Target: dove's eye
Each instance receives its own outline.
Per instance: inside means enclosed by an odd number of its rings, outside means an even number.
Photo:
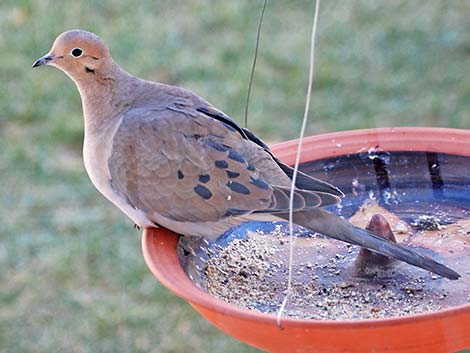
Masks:
[[[72,48],[71,55],[76,58],[80,57],[83,53],[83,50],[80,48],[74,48],[73,50]]]

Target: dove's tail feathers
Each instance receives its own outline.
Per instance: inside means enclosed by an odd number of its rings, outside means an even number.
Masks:
[[[337,196],[327,193],[313,191],[300,189],[294,189],[293,208],[294,212],[305,210],[305,211],[314,208],[322,207],[336,204],[339,199]],[[274,214],[281,213],[285,213],[289,211],[290,187],[272,186],[273,196],[270,205],[266,208],[253,211],[253,213],[270,213]]]
[[[451,269],[427,256],[414,251],[408,247],[393,242],[368,231],[357,227],[331,213],[321,209],[297,212],[294,215],[294,222],[326,236],[340,240],[351,244],[360,246],[381,254],[387,256],[397,259],[418,267],[422,268],[449,279],[454,280],[458,279],[460,275]],[[289,217],[283,214],[284,219]]]

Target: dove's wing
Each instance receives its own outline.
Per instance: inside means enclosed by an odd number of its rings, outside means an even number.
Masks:
[[[134,207],[149,215],[156,213],[174,221],[183,222],[200,222],[217,221],[226,217],[236,216],[254,213],[266,213],[287,212],[289,204],[288,200],[290,183],[290,178],[269,152],[264,144],[252,134],[241,128],[227,117],[221,119],[211,115],[208,107],[202,110],[176,107],[165,107],[152,109],[133,109],[124,116],[113,140],[111,157],[108,162],[112,187]],[[336,195],[323,190],[327,184],[311,178],[313,186],[317,183],[322,186],[322,190],[296,189],[294,199],[295,210],[307,209],[338,202],[337,189]],[[306,176],[299,179],[305,184],[305,179],[310,177]],[[214,110],[212,115],[220,112]]]

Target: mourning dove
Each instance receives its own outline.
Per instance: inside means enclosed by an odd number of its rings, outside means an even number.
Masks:
[[[148,81],[135,77],[120,68],[112,58],[104,41],[95,34],[82,30],[70,30],[58,36],[49,52],[34,63],[33,67],[44,65],[54,66],[63,71],[74,81],[81,95],[84,117],[85,132],[83,154],[86,169],[93,184],[104,196],[117,206],[140,227],[163,226],[179,234],[214,238],[241,222],[255,219],[259,220],[288,219],[289,195],[293,169],[277,159],[265,144],[252,132],[239,126],[235,121],[200,97],[186,89]],[[299,172],[294,193],[294,222],[321,234],[372,250],[378,253],[398,259],[451,279],[460,278],[459,274],[430,258],[353,225],[322,208],[339,202],[343,194],[334,186]]]

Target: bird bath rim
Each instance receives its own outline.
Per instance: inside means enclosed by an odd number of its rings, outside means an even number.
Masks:
[[[303,140],[303,161],[307,161],[364,152],[377,147],[385,151],[395,151],[438,152],[470,157],[470,130],[421,127],[401,127],[399,128],[382,128],[331,133],[308,137]],[[178,235],[166,229],[149,228],[144,230],[142,240],[143,255],[150,270],[164,286],[180,297],[186,300],[214,324],[226,332],[232,331],[225,325],[218,326],[218,321],[225,317],[230,317],[238,320],[255,322],[266,327],[277,327],[277,316],[272,314],[265,314],[233,305],[214,297],[194,284],[185,273],[178,260],[177,249]],[[442,327],[461,327],[462,323],[470,324],[470,303],[436,311],[397,317],[372,319],[350,320],[317,320],[286,317],[282,319],[282,325],[286,332],[293,330],[320,330],[339,329],[353,331],[364,329],[376,330],[397,328],[399,326],[414,327],[421,325],[442,325]],[[271,151],[284,162],[290,164],[294,163],[298,140],[293,140],[274,145]],[[470,339],[462,338],[457,331],[454,341],[461,346],[464,342],[470,349]],[[246,340],[251,344],[262,348],[267,346]],[[232,336],[241,338],[241,329]],[[400,340],[400,334],[395,338]]]
[[[192,282],[181,267],[177,255],[178,235],[165,228],[145,228],[142,237],[143,254],[147,265],[154,276],[169,290],[192,305],[196,305],[225,314],[229,314],[246,319],[254,319],[268,323],[277,325],[277,316],[239,307],[212,296]],[[411,321],[415,323],[420,320],[435,319],[465,310],[470,314],[470,304],[462,305],[426,313],[421,313],[399,317],[353,320],[332,320],[324,319],[320,320],[292,318],[286,317],[282,319],[282,327],[292,326],[317,325],[325,327],[330,326],[339,326],[344,327],[349,325],[366,327],[379,325],[385,322],[389,325],[406,323]],[[164,257],[171,253],[171,257]]]

